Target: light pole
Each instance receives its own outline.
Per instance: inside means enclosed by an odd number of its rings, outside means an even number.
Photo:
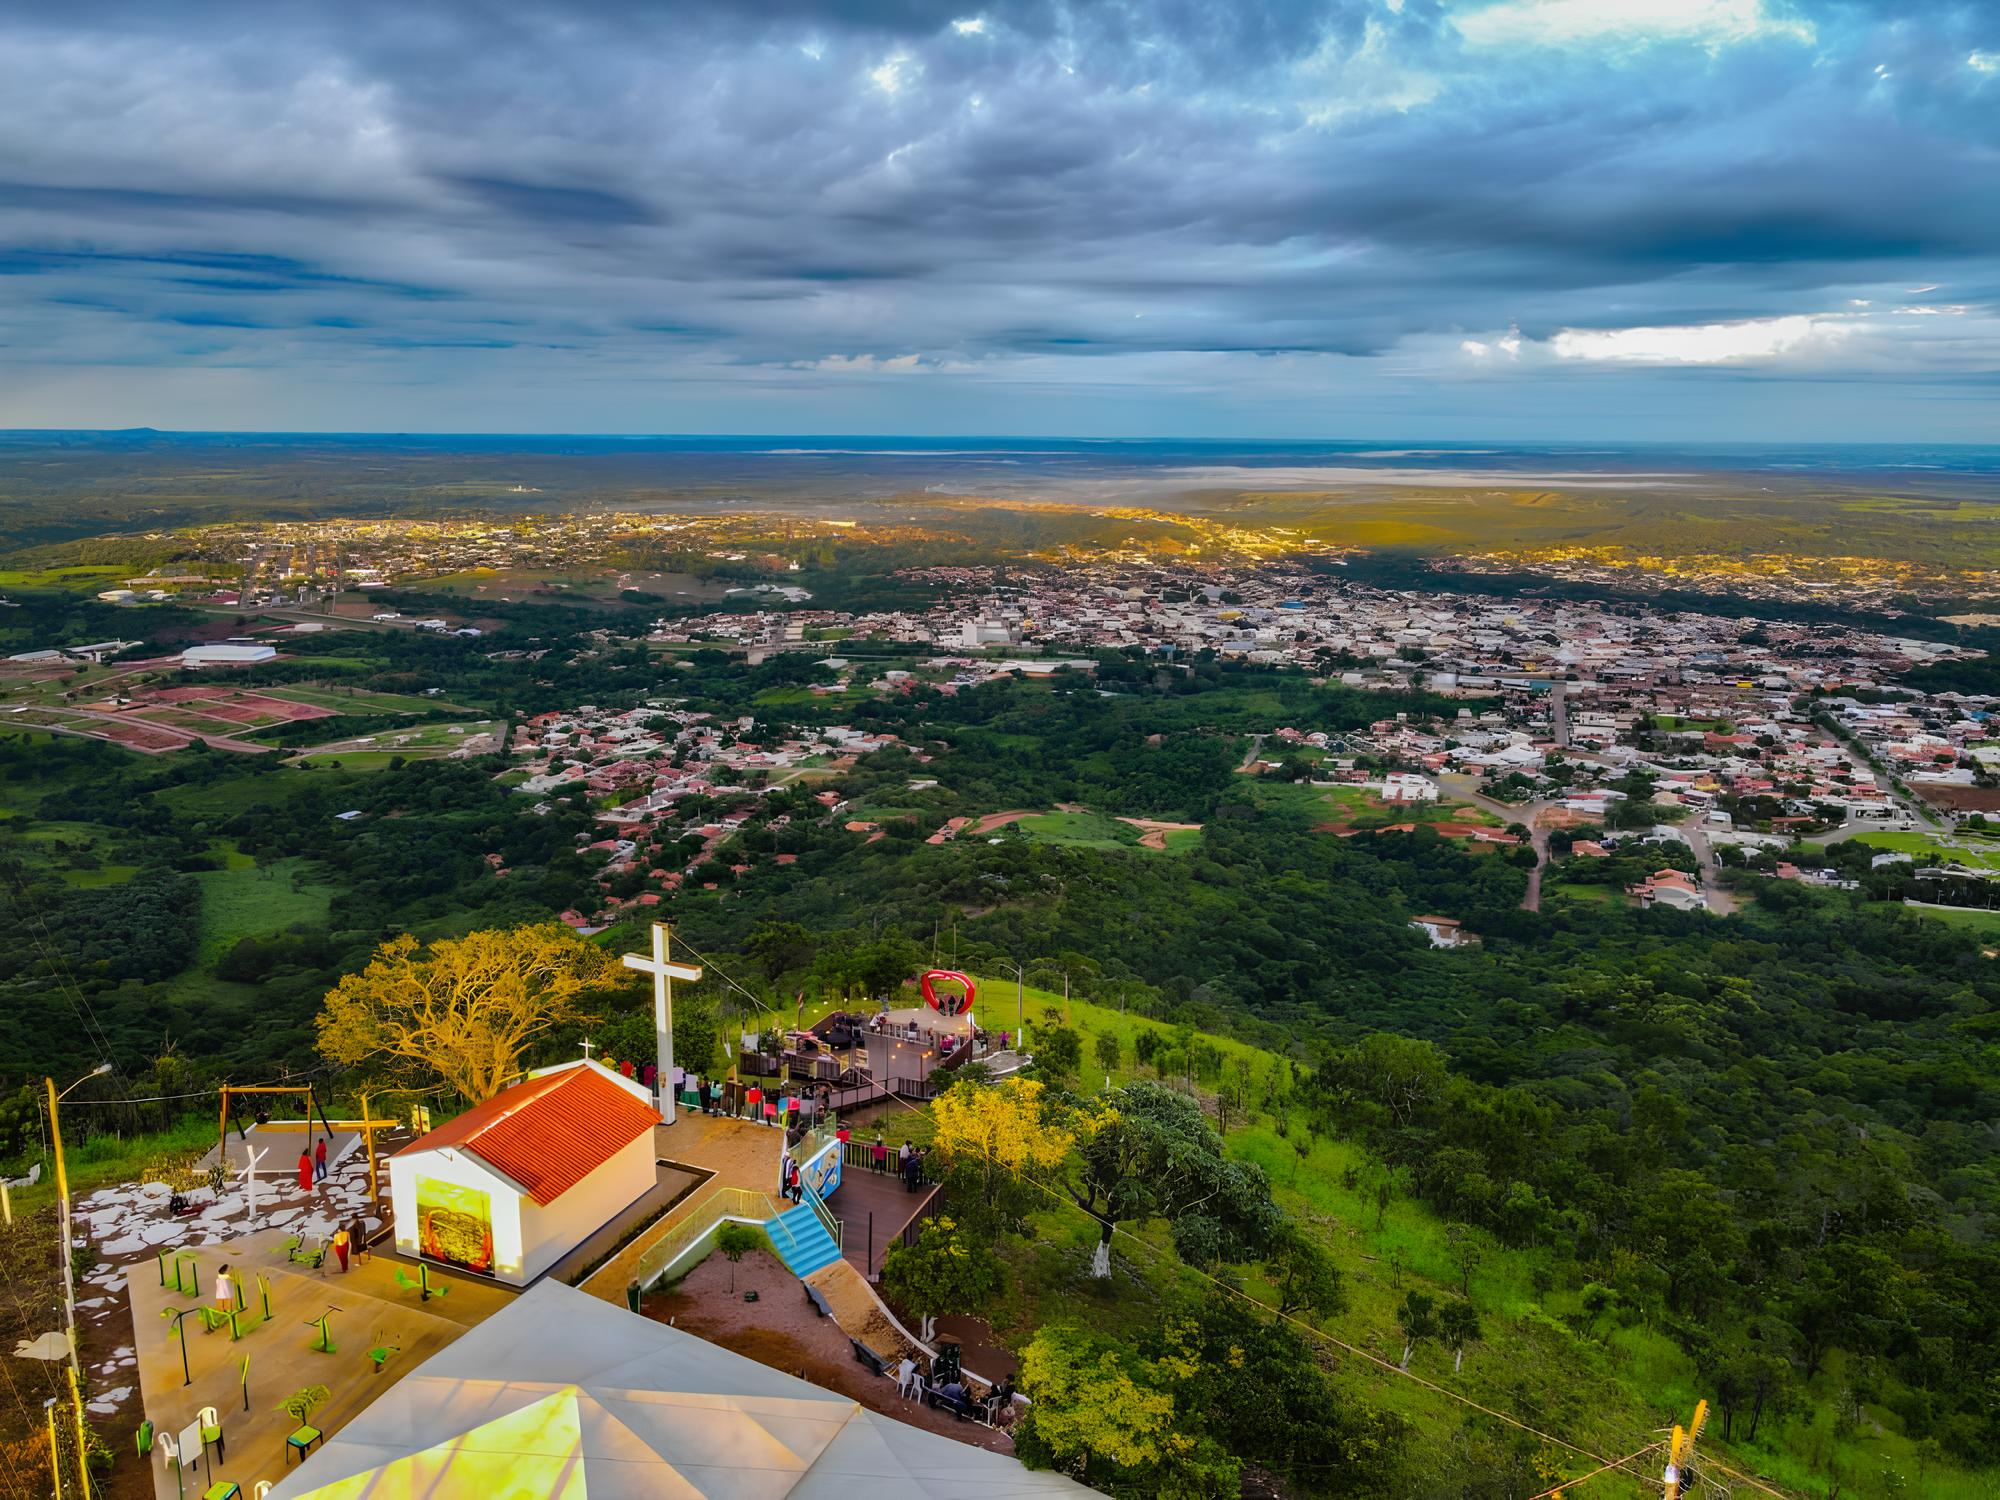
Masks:
[[[75,1306],[71,1216],[70,1203],[59,1123],[58,1102],[83,1083],[111,1071],[112,1064],[106,1061],[59,1092],[52,1077],[44,1077],[49,1103],[50,1125],[59,1200],[59,1258],[63,1279],[67,1337],[72,1371],[80,1374],[80,1361],[75,1325]]]
[[[1005,960],[997,960],[1003,969],[1013,969],[1017,983],[1017,1025],[1015,1031],[1015,1044],[1013,1050],[1019,1054],[1023,1019],[1023,991],[1025,966]]]

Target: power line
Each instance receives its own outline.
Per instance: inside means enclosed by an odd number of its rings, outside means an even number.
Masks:
[[[1610,1459],[1412,1373],[1370,1351],[1351,1344],[1291,1314],[1275,1309],[1204,1271],[1175,1259],[1169,1268],[1197,1276],[1225,1294],[1237,1298],[1259,1312],[1270,1314],[1302,1331],[1307,1336],[1351,1354],[1379,1368],[1530,1435],[1599,1464],[1598,1474],[1616,1468],[1649,1485],[1663,1482],[1632,1471],[1626,1465],[1659,1444],[1655,1442],[1626,1459]],[[1103,1222],[1045,1183],[1016,1172],[1016,1178],[1029,1183],[1064,1208],[1086,1214],[1101,1226]],[[1166,1253],[1118,1224],[1111,1225],[1113,1233],[1155,1257],[1163,1259]],[[1788,1500],[1784,1493],[1737,1474],[1754,1488],[1779,1500]],[[922,1115],[923,1111],[893,1093],[888,1097],[912,1114]]]

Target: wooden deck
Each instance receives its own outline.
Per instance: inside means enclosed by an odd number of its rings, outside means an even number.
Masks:
[[[895,1158],[890,1157],[890,1170],[879,1176],[866,1167],[843,1166],[841,1183],[826,1203],[843,1225],[841,1253],[865,1277],[873,1281],[879,1274],[886,1251],[939,1193],[939,1186],[927,1183],[917,1192],[908,1192],[893,1170]]]

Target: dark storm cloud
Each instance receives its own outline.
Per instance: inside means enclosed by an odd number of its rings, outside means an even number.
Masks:
[[[1843,360],[1904,362],[1971,379],[1994,367],[1985,306],[2000,275],[2000,24],[1990,6],[1687,2],[1686,25],[1624,25],[1618,0],[1333,0],[1318,5],[1177,0],[613,4],[83,5],[26,0],[1,17],[0,268],[30,290],[0,322],[0,342],[56,363],[174,364],[186,348],[146,329],[236,330],[232,361],[311,370],[398,352],[404,379],[450,378],[424,351],[531,350],[548,379],[697,359],[714,369],[998,369],[1011,360],[1147,360],[1140,379],[1172,383],[1166,359],[1309,353],[1438,361],[1499,335],[1805,317],[1888,318],[1899,287],[1943,283],[1953,337],[1825,337]]]

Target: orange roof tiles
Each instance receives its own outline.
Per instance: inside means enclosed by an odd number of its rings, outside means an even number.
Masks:
[[[657,1111],[589,1065],[580,1065],[515,1084],[395,1153],[399,1156],[451,1146],[464,1149],[520,1185],[537,1203],[546,1207],[645,1132],[664,1122]]]

